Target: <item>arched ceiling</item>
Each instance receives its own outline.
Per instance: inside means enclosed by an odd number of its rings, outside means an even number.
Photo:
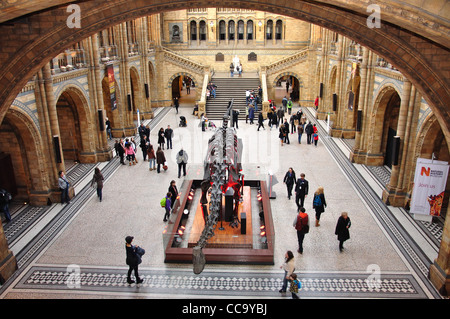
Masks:
[[[107,27],[139,17],[167,11],[203,7],[228,7],[261,10],[289,16],[330,29],[348,37],[367,47],[390,62],[417,87],[436,114],[448,142],[450,142],[450,109],[447,104],[450,99],[450,72],[449,0],[428,1],[424,0],[392,1],[379,1],[373,2],[380,6],[382,19],[380,28],[367,28],[367,5],[374,1],[356,0],[310,0],[306,1],[294,0],[231,0],[225,1],[207,0],[88,0],[75,2],[81,7],[81,28],[69,29],[66,24],[68,15],[65,4],[72,1],[46,1],[2,0],[0,4],[0,21],[6,21],[0,25],[0,36],[2,43],[0,50],[0,122],[15,97],[28,80],[46,63],[53,57],[69,46]]]

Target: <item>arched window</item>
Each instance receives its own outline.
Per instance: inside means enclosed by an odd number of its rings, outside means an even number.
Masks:
[[[221,20],[219,23],[219,40],[225,40],[226,38],[226,26],[225,21]]]
[[[238,40],[243,40],[244,38],[244,21],[240,20],[238,22]]]
[[[190,39],[193,40],[197,40],[197,23],[195,21],[191,21],[190,24]]]
[[[180,42],[181,40],[180,33],[180,29],[178,25],[174,25],[172,28],[172,42]]]
[[[273,22],[272,20],[268,20],[267,22],[266,31],[266,39],[268,40],[272,40],[273,36],[272,33],[273,35]]]
[[[249,40],[253,40],[253,21],[251,20],[250,19],[247,23],[247,39]]]
[[[281,40],[282,38],[283,23],[282,20],[278,20],[276,21],[275,32],[275,39],[277,40]]]
[[[234,40],[235,38],[235,23],[232,19],[230,22],[229,20],[229,24],[228,28],[229,32],[229,36],[228,39],[230,40]]]
[[[200,41],[205,41],[206,39],[207,30],[206,26],[206,22],[204,21],[200,21],[199,25]]]

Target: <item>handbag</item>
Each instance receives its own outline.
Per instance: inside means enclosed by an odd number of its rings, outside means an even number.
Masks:
[[[168,168],[168,166],[167,165],[163,165],[163,169],[166,171]]]

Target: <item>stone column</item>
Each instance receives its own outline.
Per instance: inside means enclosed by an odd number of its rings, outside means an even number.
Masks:
[[[46,101],[48,109],[50,129],[52,138],[56,136],[59,138],[59,144],[55,146],[54,144],[52,153],[54,154],[55,148],[59,148],[59,152],[61,155],[61,163],[57,163],[55,159],[55,165],[54,169],[56,174],[54,176],[58,176],[58,171],[65,171],[64,158],[63,153],[61,145],[59,123],[57,113],[55,96],[53,90],[53,81],[50,68],[50,64],[48,62],[43,69],[43,76],[45,93]],[[52,144],[55,142],[52,139]]]
[[[362,113],[365,108],[366,97],[367,91],[367,67],[369,56],[369,49],[363,47],[363,59],[361,65],[361,76],[360,91],[358,108],[357,112],[361,112]],[[354,148],[350,154],[350,160],[353,162],[357,162],[359,161],[354,159],[358,157],[361,145],[361,140],[362,128],[360,131],[356,130],[355,135],[355,143]]]
[[[405,142],[405,136],[406,126],[408,118],[408,110],[410,106],[410,101],[411,89],[412,85],[410,81],[406,79],[404,79],[401,101],[400,107],[399,116],[397,127],[397,135],[400,139],[399,156],[402,154]],[[394,194],[397,187],[398,182],[400,174],[401,166],[401,162],[397,165],[392,165],[391,176],[390,181],[386,188],[383,192],[383,200],[385,203],[394,205],[396,203],[391,203]],[[400,157],[399,160],[403,160]]]
[[[12,252],[9,248],[2,224],[0,222],[0,285],[3,285],[14,273],[18,268],[16,259]]]

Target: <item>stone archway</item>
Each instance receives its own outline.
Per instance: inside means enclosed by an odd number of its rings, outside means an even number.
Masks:
[[[386,165],[390,166],[393,163],[385,161],[389,156],[390,144],[396,132],[398,119],[398,115],[401,99],[400,100],[401,94],[392,84],[387,84],[380,89],[374,103],[373,112],[374,115],[371,124],[369,135],[371,139],[370,148],[370,153],[376,156],[372,158],[372,162],[368,163],[370,165]]]
[[[303,85],[303,81],[301,77],[297,74],[293,72],[284,72],[277,75],[272,84],[273,87],[276,87],[279,82],[282,81],[286,80],[290,78],[292,83],[291,84],[289,89],[291,93],[286,93],[287,98],[289,98],[291,94],[292,96],[292,101],[299,101],[299,104],[302,97],[303,92],[302,91]]]
[[[297,2],[288,7],[285,1],[277,0],[265,0],[258,2],[260,10],[281,14],[319,25],[343,35],[367,47],[388,61],[407,77],[420,92],[436,114],[448,143],[450,139],[450,111],[447,106],[447,102],[450,98],[450,75],[445,72],[450,53],[447,21],[443,14],[442,6],[437,5],[427,11],[408,1],[387,1],[380,6],[384,16],[379,28],[369,28],[367,24],[367,2],[352,0],[334,0],[330,2],[319,1]],[[157,5],[147,2],[138,2],[130,9],[126,0],[91,0],[78,3],[81,12],[80,29],[69,29],[66,22],[68,15],[65,6],[53,6],[50,1],[41,1],[37,12],[26,11],[27,19],[17,18],[24,13],[21,0],[11,5],[2,5],[10,9],[2,12],[3,22],[16,18],[12,24],[1,24],[0,29],[0,37],[4,39],[1,50],[4,54],[0,55],[0,62],[3,67],[0,73],[0,119],[2,119],[13,99],[28,80],[34,74],[52,57],[71,45],[107,27],[136,18],[164,11],[197,7],[222,7],[223,3],[213,3],[203,0],[198,2],[167,0],[160,1]],[[251,2],[232,0],[226,6],[252,9],[255,5]],[[33,24],[33,28],[25,37],[21,31],[27,29],[29,24]],[[61,5],[70,1],[60,1]]]
[[[88,100],[82,91],[77,87],[73,85],[69,85],[60,89],[60,93],[55,96],[59,127],[60,127],[60,138],[63,155],[64,160],[71,160],[83,163],[95,163],[97,159],[95,154],[96,150],[96,145],[99,145],[98,134],[95,134],[95,125],[92,125],[92,120],[94,117],[90,114]]]
[[[8,178],[8,186],[0,185],[13,194],[13,199],[28,202],[32,205],[46,205],[51,185],[49,176],[41,173],[48,172],[51,167],[52,160],[47,153],[43,151],[45,148],[38,128],[28,114],[20,107],[12,105],[0,126],[0,154],[2,154],[2,163],[0,171],[1,175]],[[5,165],[6,161],[10,164]]]

